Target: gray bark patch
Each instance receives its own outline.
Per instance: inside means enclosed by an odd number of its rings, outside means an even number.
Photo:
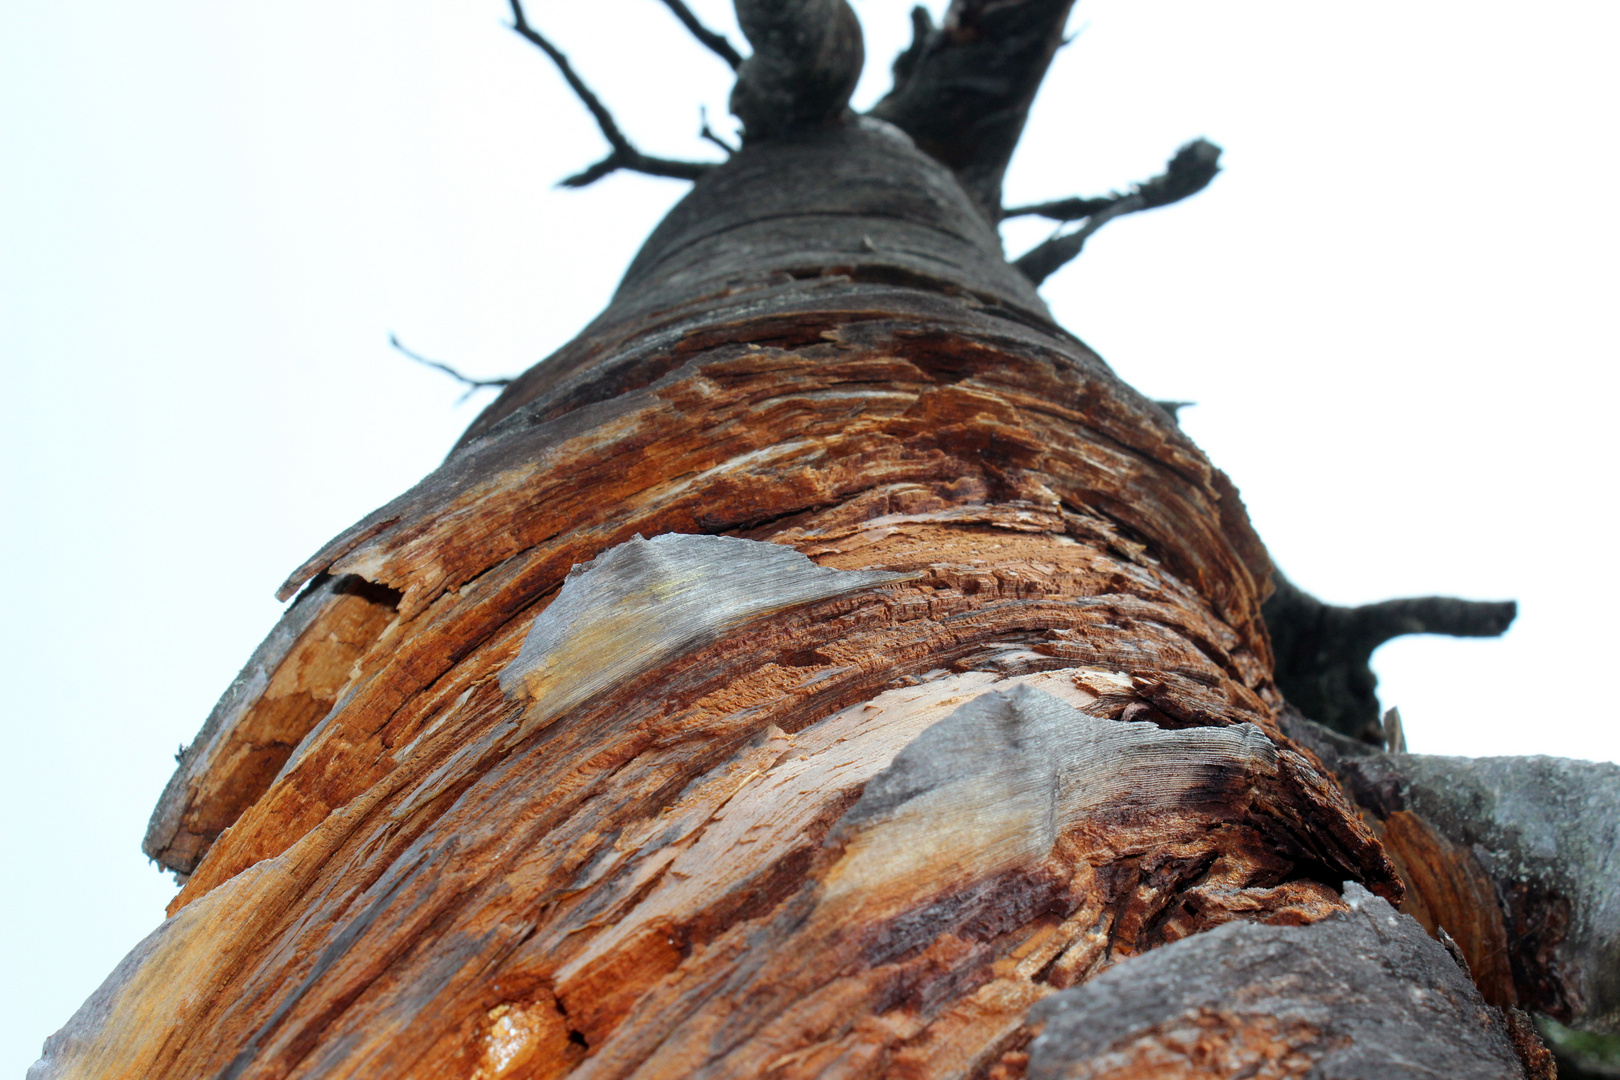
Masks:
[[[1303,928],[1233,922],[1117,965],[1085,985],[1050,997],[1031,1009],[1030,1020],[1045,1026],[1030,1048],[1029,1080],[1079,1080],[1137,1066],[1174,1072],[1177,1055],[1222,1061],[1223,1075],[1287,1075],[1336,1080],[1431,1080],[1436,1077],[1517,1080],[1524,1074],[1497,1012],[1489,1007],[1444,947],[1385,901],[1352,883],[1344,893],[1353,910]]]

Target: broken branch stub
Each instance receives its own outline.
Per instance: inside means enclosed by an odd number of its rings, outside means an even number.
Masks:
[[[818,126],[843,118],[864,63],[864,46],[859,21],[846,0],[734,0],[738,20],[754,51],[740,66],[730,101],[731,110],[743,123],[745,140],[760,140],[798,129]]]

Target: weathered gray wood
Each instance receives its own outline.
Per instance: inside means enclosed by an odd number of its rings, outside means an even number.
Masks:
[[[1301,928],[1233,922],[1120,964],[1086,984],[1037,1003],[1030,1016],[1045,1027],[1030,1046],[1029,1080],[1122,1080],[1160,1076],[1310,1077],[1322,1080],[1518,1080],[1524,1073],[1501,1015],[1489,1007],[1446,949],[1386,902],[1352,883],[1344,893],[1353,910]]]
[[[965,189],[976,198],[989,221],[999,220],[1003,175],[1020,136],[1031,104],[1060,43],[1073,0],[953,0],[939,29],[914,20],[918,40],[896,66],[895,88],[871,113],[908,131],[927,152],[953,169]]]
[[[499,681],[506,694],[531,699],[540,706],[525,718],[525,731],[628,679],[710,642],[760,616],[850,592],[909,579],[908,575],[877,571],[847,571],[824,568],[790,548],[733,537],[670,533],[647,540],[639,535],[574,568],[556,598],[530,628],[518,657],[500,673]]]
[[[1516,1004],[1549,1013],[1582,1030],[1620,1032],[1620,765],[1546,757],[1470,758],[1381,753],[1296,716],[1284,725],[1290,736],[1309,745],[1339,777],[1352,797],[1388,827],[1416,819],[1448,843],[1447,857],[1479,867],[1501,907],[1501,918],[1491,927],[1506,938],[1484,948],[1506,949]],[[1408,859],[1433,864],[1443,856],[1415,848]],[[1399,846],[1406,834],[1392,832],[1385,841]],[[1469,928],[1448,925],[1446,929],[1461,939]]]

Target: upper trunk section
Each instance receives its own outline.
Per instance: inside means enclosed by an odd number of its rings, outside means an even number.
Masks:
[[[826,284],[904,286],[960,298],[1061,335],[1031,282],[1005,261],[998,234],[949,170],[918,150],[907,135],[886,122],[864,118],[753,143],[707,175],[674,208],[639,251],[608,308],[573,341],[516,380],[470,427],[459,446],[481,437],[522,407],[545,411],[560,392],[575,405],[630,388],[603,364],[625,343],[696,317],[713,318],[717,308],[747,308],[783,300],[783,292],[824,293]]]

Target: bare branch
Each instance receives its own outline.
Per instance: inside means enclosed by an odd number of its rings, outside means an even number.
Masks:
[[[578,97],[595,119],[613,150],[607,157],[583,171],[562,181],[561,186],[582,187],[616,170],[623,169],[651,175],[690,180],[695,180],[712,167],[712,163],[684,161],[645,155],[633,147],[600,100],[575,72],[566,56],[527,22],[520,0],[510,0],[515,31],[543,51],[553,62]]]
[[[712,143],[722,149],[728,157],[738,152],[738,148],[731,145],[713,131],[708,120],[706,107],[700,106],[700,116],[701,120],[700,137]]]
[[[682,0],[662,0],[665,4],[691,33],[705,46],[725,60],[733,70],[738,70],[744,59],[724,35],[704,27]]]
[[[1039,216],[1062,222],[1073,221],[1088,217],[1105,209],[1124,196],[1116,194],[1099,197],[1073,197],[1041,203],[1007,208],[1002,209],[1002,219],[1024,216]]]
[[[1392,638],[1408,634],[1428,633],[1470,637],[1494,637],[1506,631],[1517,613],[1513,601],[1482,602],[1440,597],[1407,598],[1353,607],[1326,604],[1295,586],[1279,572],[1273,575],[1275,591],[1262,608],[1275,656],[1275,680],[1284,697],[1307,716],[1339,732],[1378,745],[1390,737],[1380,725],[1375,676],[1369,663],[1374,650]]]
[[[1220,148],[1200,138],[1182,147],[1170,161],[1164,174],[1135,186],[1129,193],[1089,199],[1068,199],[1005,211],[1006,216],[1036,214],[1069,221],[1083,216],[1087,222],[1075,231],[1053,237],[1013,261],[1013,265],[1037,285],[1079,254],[1088,238],[1109,221],[1127,214],[1167,205],[1202,190],[1219,171]]]
[[[1053,57],[1063,42],[1063,30],[1074,0],[953,0],[940,27],[934,28],[925,13],[912,12],[914,43],[895,61],[895,88],[870,113],[907,131],[920,148],[951,169],[993,222],[999,213],[1003,175],[1022,132],[1031,105]]]
[[[892,65],[893,80],[895,88],[901,87],[911,78],[927,48],[929,39],[936,31],[931,14],[926,7],[919,4],[913,7],[910,13],[913,35],[911,44],[896,57]]]
[[[491,379],[475,379],[467,376],[445,363],[426,358],[405,347],[394,334],[390,332],[389,341],[391,346],[409,359],[442,372],[464,384],[468,388],[457,403],[464,401],[479,389],[505,387],[515,380],[509,376]]]
[[[765,138],[780,131],[829,123],[843,117],[865,60],[860,23],[846,0],[734,0],[739,22],[755,52],[741,65],[731,97],[731,111],[743,121],[745,140]]]

